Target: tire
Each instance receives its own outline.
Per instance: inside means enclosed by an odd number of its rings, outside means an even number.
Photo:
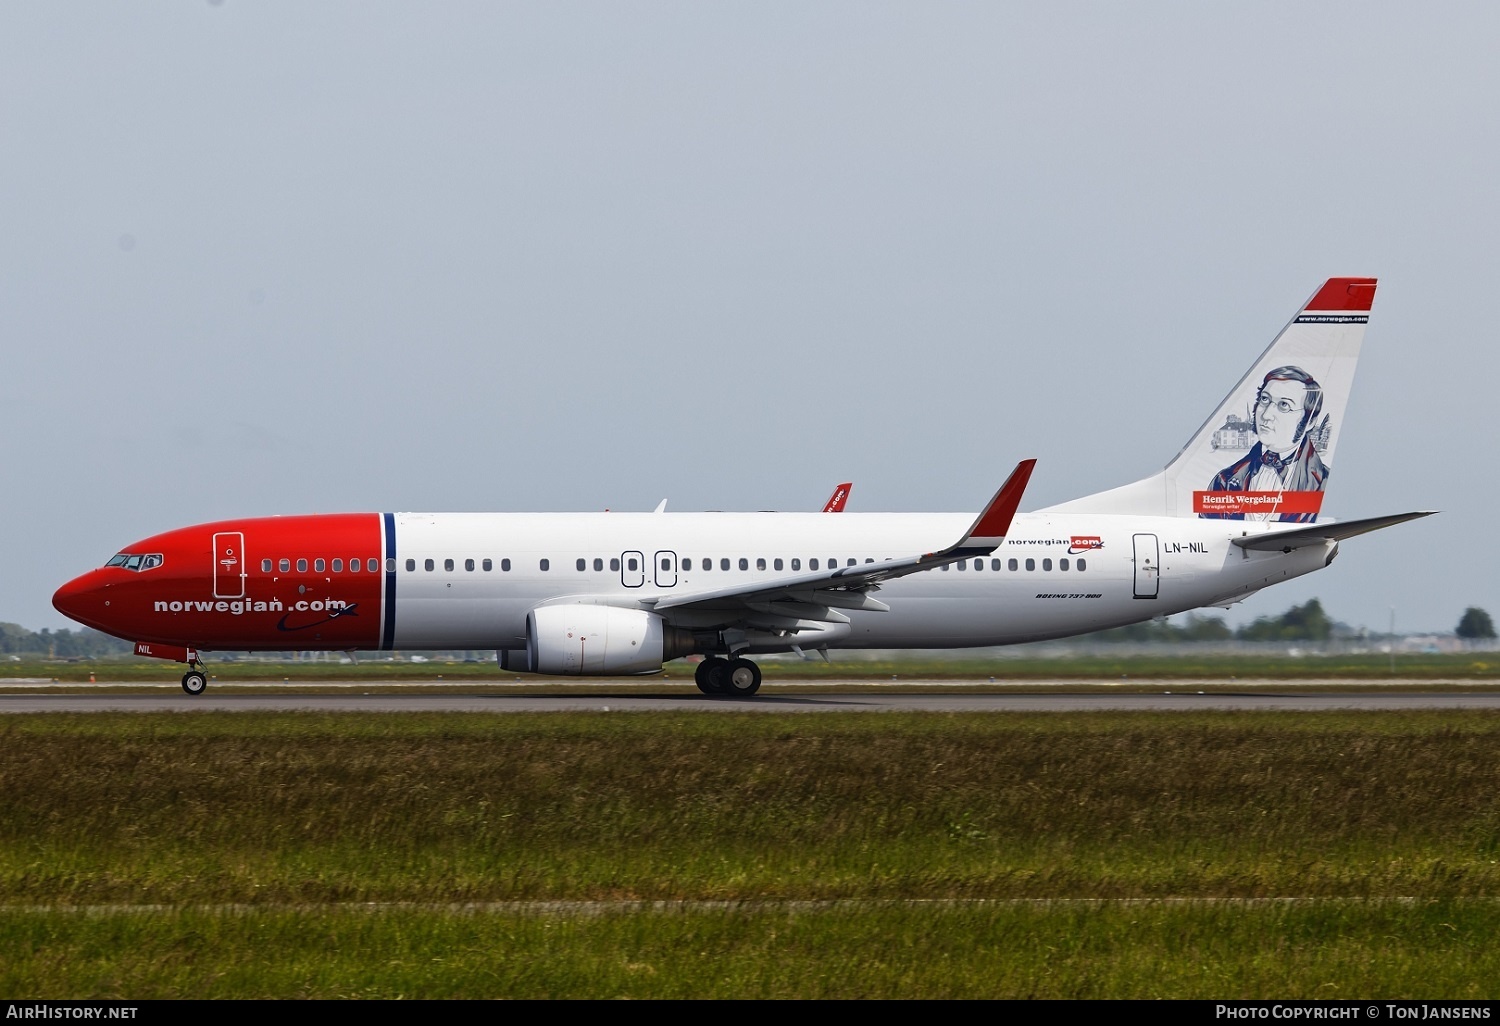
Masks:
[[[709,695],[724,694],[728,686],[728,661],[718,657],[710,657],[703,660],[695,670],[695,682],[702,693]]]
[[[181,680],[181,686],[186,693],[191,696],[201,695],[206,690],[207,680],[203,671],[191,670],[184,674]]]
[[[726,690],[728,694],[739,697],[747,697],[755,694],[761,685],[762,675],[757,663],[746,659],[736,659],[728,663],[726,677]]]

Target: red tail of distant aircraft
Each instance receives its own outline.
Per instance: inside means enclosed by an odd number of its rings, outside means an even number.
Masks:
[[[843,511],[847,502],[852,485],[852,481],[837,485],[834,491],[823,508],[823,512],[831,512],[835,513]]]

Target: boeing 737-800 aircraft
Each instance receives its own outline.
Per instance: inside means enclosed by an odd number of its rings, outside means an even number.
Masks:
[[[1205,606],[1223,605],[1330,564],[1342,539],[1428,514],[1420,511],[1337,523],[1319,517],[1376,283],[1368,278],[1334,278],[1316,292],[1164,470],[1140,481],[1028,514],[1016,513],[1034,461],[1022,461],[980,515],[817,513],[329,514],[225,521],[173,530],[138,542],[55,592],[55,608],[81,623],[136,643],[137,653],[187,662],[182,687],[195,695],[207,685],[199,653],[212,650],[348,650],[495,649],[505,669],[562,675],[614,675],[656,672],[666,660],[701,653],[695,679],[706,694],[753,695],[762,673],[748,655],[769,652],[989,646],[1076,635]]]

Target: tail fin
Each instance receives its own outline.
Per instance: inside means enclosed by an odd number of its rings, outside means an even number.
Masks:
[[[843,512],[852,487],[852,482],[838,484],[823,508],[822,512]]]
[[[1374,278],[1332,278],[1323,285],[1276,338],[1214,412],[1163,471],[1140,481],[1054,506],[1044,512],[1090,512],[1315,523],[1322,503],[1376,285]]]

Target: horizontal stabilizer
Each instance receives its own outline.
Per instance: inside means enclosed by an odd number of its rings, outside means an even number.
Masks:
[[[1249,550],[1290,552],[1295,549],[1344,539],[1434,514],[1439,511],[1430,510],[1322,524],[1231,539],[1233,544]]]

